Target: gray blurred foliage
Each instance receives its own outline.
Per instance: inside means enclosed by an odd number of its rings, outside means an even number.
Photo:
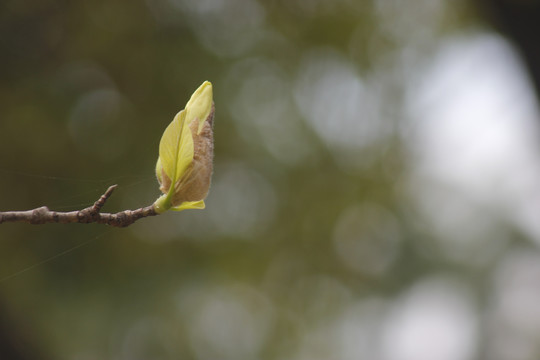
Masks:
[[[0,319],[6,319],[0,335],[29,359],[292,359],[297,360],[410,359],[417,346],[433,346],[425,359],[528,359],[540,357],[537,346],[540,315],[511,312],[522,303],[507,294],[514,290],[529,300],[540,298],[533,286],[540,278],[539,252],[530,237],[499,214],[471,207],[452,195],[437,202],[437,189],[412,181],[417,155],[409,137],[411,120],[405,105],[440,43],[456,33],[465,38],[486,27],[464,1],[438,1],[274,0],[18,1],[0,3],[0,210],[22,210],[44,205],[56,210],[75,210],[94,202],[110,184],[120,184],[104,210],[115,211],[148,205],[160,195],[153,172],[161,133],[203,80],[213,81],[216,107],[214,178],[206,210],[167,214],[143,220],[124,230],[81,224],[33,226],[25,224],[2,224],[0,233]],[[451,349],[437,351],[440,337],[414,339],[442,319],[450,320]],[[512,349],[501,353],[498,343],[509,336],[499,325],[513,324]],[[418,308],[425,315],[419,326],[410,317]]]

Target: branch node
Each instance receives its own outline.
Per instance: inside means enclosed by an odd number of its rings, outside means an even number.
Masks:
[[[42,206],[44,207],[37,208],[31,211],[30,223],[33,224],[41,224],[45,223],[46,219],[46,217],[50,212],[50,211],[47,206]]]

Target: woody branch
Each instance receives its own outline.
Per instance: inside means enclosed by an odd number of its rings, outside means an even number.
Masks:
[[[112,185],[107,190],[92,206],[77,211],[63,212],[52,211],[45,206],[30,210],[24,211],[14,211],[0,212],[0,224],[6,222],[24,222],[32,224],[59,223],[94,223],[105,224],[117,227],[125,227],[144,217],[153,216],[157,215],[153,205],[133,210],[126,210],[115,213],[101,213],[100,210],[118,185]]]

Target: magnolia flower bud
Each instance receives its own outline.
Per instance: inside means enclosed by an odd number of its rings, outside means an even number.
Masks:
[[[156,175],[160,185],[160,189],[164,194],[153,203],[157,213],[161,213],[169,209],[179,211],[187,209],[204,209],[204,202],[209,190],[213,166],[213,121],[215,108],[213,103],[212,84],[206,80],[194,93],[184,109],[177,114],[165,131],[160,142],[159,157],[156,166]]]

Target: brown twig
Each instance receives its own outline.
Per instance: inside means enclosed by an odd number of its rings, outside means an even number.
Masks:
[[[26,211],[14,211],[0,212],[0,224],[4,222],[24,222],[32,224],[59,223],[94,223],[105,224],[117,227],[125,227],[144,217],[153,216],[157,215],[153,205],[133,210],[127,210],[116,213],[101,213],[100,210],[118,185],[112,185],[107,190],[92,206],[77,211],[65,212],[58,212],[49,210],[49,208],[45,206]]]

